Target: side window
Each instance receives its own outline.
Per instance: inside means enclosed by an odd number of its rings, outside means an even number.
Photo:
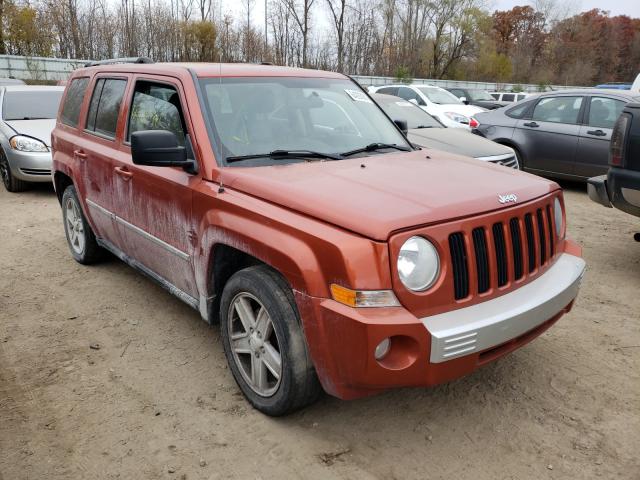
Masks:
[[[396,87],[385,87],[380,89],[375,93],[379,93],[384,94],[397,96],[397,92],[398,88]]]
[[[492,93],[490,94],[494,99],[499,101],[500,99],[500,94],[498,93]]]
[[[77,127],[79,119],[81,107],[89,81],[89,77],[86,77],[73,79],[68,87],[61,113],[61,122],[72,127]]]
[[[103,136],[110,138],[115,138],[116,130],[120,108],[126,87],[127,81],[123,79],[118,79],[100,78],[96,83],[89,107],[88,115],[86,125],[86,130],[91,131]]]
[[[466,97],[465,92],[459,89],[451,89],[450,92],[454,95],[459,98],[464,97]]]
[[[398,90],[398,96],[408,101],[413,99],[414,100],[419,104],[417,105],[424,105],[424,102],[420,96],[416,92],[409,88],[405,87],[400,87]]]
[[[512,102],[515,101],[515,94],[503,94],[502,99],[502,101],[508,102]]]
[[[526,98],[526,96],[522,94],[520,94],[516,96],[516,101],[520,101]]]
[[[603,97],[592,97],[590,105],[588,122],[588,126],[612,129],[617,119],[621,113],[625,105],[625,102]]]
[[[576,124],[582,103],[583,97],[562,96],[560,97],[549,97],[541,99],[534,108],[532,119],[534,120],[559,123]]]
[[[505,112],[506,115],[513,118],[522,118],[530,106],[532,102],[527,102],[520,104],[519,105],[510,109]]]
[[[128,142],[133,132],[145,130],[167,130],[172,132],[176,135],[179,145],[184,146],[186,129],[178,93],[174,86],[146,81],[137,81],[130,110],[129,126],[127,136]]]

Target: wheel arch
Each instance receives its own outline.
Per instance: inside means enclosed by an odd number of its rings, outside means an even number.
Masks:
[[[53,177],[53,182],[56,195],[60,204],[62,203],[62,197],[65,190],[68,186],[74,185],[72,178],[64,172],[58,170],[54,172]]]

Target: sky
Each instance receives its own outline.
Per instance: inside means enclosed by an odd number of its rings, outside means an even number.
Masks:
[[[582,11],[587,11],[596,8],[609,11],[612,16],[619,15],[626,15],[631,17],[640,18],[640,0],[610,0],[606,1],[600,0],[557,0],[559,4],[565,5],[569,5],[573,13],[578,13]],[[239,0],[222,0],[222,6],[216,0],[214,3],[222,7],[223,14],[227,12],[233,13],[234,17],[239,18],[245,18],[246,12],[242,5],[246,2]],[[507,10],[517,5],[523,5],[532,4],[527,0],[486,0],[490,11],[497,10]],[[264,0],[254,0],[251,15],[252,22],[256,27],[264,25]],[[314,20],[317,25],[329,25],[329,20],[325,16],[324,0],[317,0],[316,2],[320,8],[321,12],[316,13]]]

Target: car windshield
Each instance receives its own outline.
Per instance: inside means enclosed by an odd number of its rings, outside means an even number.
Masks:
[[[372,95],[375,101],[376,101],[392,120],[406,120],[408,129],[431,128],[441,128],[444,126],[429,114],[419,107],[408,101],[393,96],[381,94]]]
[[[44,91],[7,91],[4,95],[2,111],[2,119],[7,120],[55,119],[57,115],[58,109],[63,92],[63,90],[56,90]]]
[[[430,101],[436,104],[464,104],[456,96],[445,90],[439,88],[433,87],[417,87],[419,91],[423,93]]]
[[[492,101],[496,100],[486,91],[480,90],[470,90],[469,93],[470,99],[476,101]]]
[[[340,154],[375,144],[396,145],[403,149],[412,148],[395,126],[359,87],[350,80],[342,79],[284,77],[201,78],[205,110],[213,132],[214,149],[219,147],[224,158],[234,157],[234,165],[265,165],[282,162],[283,158],[269,158],[265,155],[261,162],[238,162],[238,157],[251,156],[261,156],[275,151],[298,152],[314,152],[317,159],[323,154],[340,158]],[[395,149],[379,147],[359,154],[373,155],[395,151]]]

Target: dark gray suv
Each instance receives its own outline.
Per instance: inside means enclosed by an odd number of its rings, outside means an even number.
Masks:
[[[505,108],[477,114],[474,118],[480,123],[473,132],[515,149],[521,169],[542,175],[570,179],[585,180],[591,177],[606,174],[608,167],[608,152],[612,129],[618,117],[627,103],[640,100],[637,93],[596,89],[580,89],[551,92],[539,95]]]

